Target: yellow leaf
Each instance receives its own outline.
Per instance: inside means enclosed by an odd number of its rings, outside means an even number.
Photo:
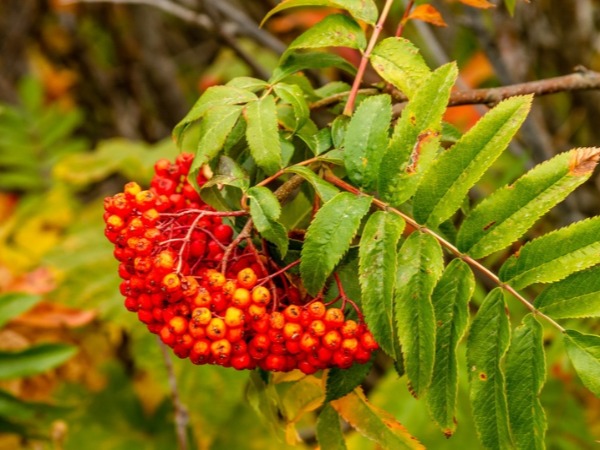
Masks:
[[[470,6],[482,9],[486,9],[491,8],[496,6],[487,0],[459,0],[460,2],[469,6]]]
[[[441,14],[434,6],[428,4],[424,4],[416,7],[412,11],[408,17],[408,19],[415,19],[427,22],[437,26],[445,27],[447,25],[443,18]]]

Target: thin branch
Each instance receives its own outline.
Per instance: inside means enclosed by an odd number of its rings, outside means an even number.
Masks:
[[[178,444],[180,450],[188,450],[189,446],[188,444],[187,429],[189,418],[187,410],[181,402],[179,395],[176,377],[171,357],[166,345],[157,337],[158,343],[162,353],[168,377],[169,386],[171,391],[171,395],[173,403],[175,417],[174,419]]]
[[[414,0],[409,0],[406,6],[404,11],[403,16],[400,21],[396,30],[395,36],[398,37],[402,36],[404,29],[405,24],[408,20],[409,15],[414,5]]]
[[[511,286],[501,281],[498,276],[482,264],[468,255],[461,252],[451,243],[430,229],[416,222],[413,218],[397,209],[374,197],[372,202],[378,207],[383,210],[391,212],[401,217],[410,225],[417,230],[430,235],[436,239],[441,245],[457,257],[476,269],[492,281],[499,287],[510,293],[530,311],[535,315],[543,318],[563,333],[565,329],[553,319],[539,311],[534,305],[515,289]],[[325,179],[335,185],[343,189],[356,195],[366,195],[358,189],[342,180],[329,171],[325,173]]]

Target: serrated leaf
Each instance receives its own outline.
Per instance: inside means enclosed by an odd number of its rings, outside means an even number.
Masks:
[[[356,68],[346,60],[340,56],[334,54],[322,52],[316,52],[304,53],[294,52],[287,55],[274,71],[268,83],[275,84],[294,74],[302,70],[311,69],[337,68],[346,72],[352,75],[356,75]]]
[[[70,345],[60,344],[39,344],[17,352],[0,351],[0,379],[8,379],[34,375],[54,368],[65,362],[77,353],[77,348]]]
[[[481,258],[504,248],[514,242],[551,208],[563,200],[571,192],[589,178],[600,157],[600,148],[580,148],[563,153],[535,167],[511,185],[503,187],[492,194],[479,204],[464,221],[457,236],[457,246],[461,252],[465,252],[476,258]]]
[[[544,410],[538,398],[545,380],[546,372],[545,356],[543,345],[543,328],[533,315],[529,314],[523,320],[522,324],[515,329],[510,347],[506,357],[506,384],[509,416],[512,434],[516,448],[526,450],[541,450],[545,448],[544,437],[547,426]]]
[[[468,321],[468,303],[474,291],[475,283],[473,273],[467,264],[459,259],[454,259],[447,267],[436,285],[432,295],[432,302],[435,314],[436,329],[435,359],[432,380],[427,397],[427,403],[432,416],[447,437],[451,436],[454,432],[456,427],[456,402],[458,391],[458,374],[457,347],[466,330]]]
[[[439,142],[442,116],[445,111],[451,88],[457,76],[457,69],[455,64],[449,64],[439,68],[428,77],[421,85],[407,105],[398,121],[386,152],[383,159],[386,163],[381,165],[378,183],[380,193],[383,199],[395,205],[399,205],[410,198],[415,192],[424,172],[429,168],[439,147]]]
[[[249,103],[246,108],[245,116],[247,124],[246,135],[251,154],[258,166],[262,168],[267,174],[272,174],[282,167],[282,160],[278,129],[278,123],[274,97],[268,95],[255,102]]]
[[[251,77],[241,76],[233,79],[226,83],[226,86],[237,88],[247,91],[254,92],[260,91],[265,89],[268,87],[268,83],[263,80]]]
[[[308,412],[313,411],[323,404],[325,397],[322,380],[313,376],[305,376],[287,386],[280,395],[280,403],[283,414],[288,424],[293,424],[297,422]]]
[[[323,287],[327,278],[347,251],[353,238],[356,234],[362,218],[369,210],[372,198],[363,196],[358,197],[345,191],[336,195],[317,212],[307,231],[301,254],[300,272],[306,289],[314,297]]]
[[[361,287],[361,301],[366,322],[381,348],[389,355],[395,359],[396,355],[394,345],[394,290],[396,279],[396,265],[397,245],[405,225],[404,220],[395,214],[381,211],[377,211],[370,216],[364,228],[361,238],[359,250],[359,279]]]
[[[319,414],[316,425],[316,437],[321,449],[334,450],[345,450],[347,449],[340,421],[339,415],[331,405],[327,403],[323,408]]]
[[[364,33],[358,23],[348,16],[340,14],[333,14],[327,16],[322,20],[309,28],[292,42],[282,57],[284,60],[288,52],[298,49],[313,48],[336,47],[346,47],[363,50],[367,46],[367,41]]]
[[[248,190],[247,195],[251,200],[250,205],[250,213],[257,231],[267,240],[277,245],[282,258],[284,258],[287,252],[289,241],[285,228],[277,221],[281,213],[281,205],[273,193],[267,188],[260,186],[254,186]]]
[[[566,330],[563,336],[567,353],[580,379],[587,388],[598,397],[600,397],[600,336],[588,334],[584,334],[574,330]]]
[[[218,185],[226,185],[238,188],[243,191],[247,190],[249,186],[249,179],[248,175],[241,166],[238,165],[234,160],[227,156],[223,155],[219,158],[219,162],[214,175],[210,179],[206,181],[202,188]]]
[[[9,292],[0,294],[0,329],[10,320],[33,307],[36,303],[40,301],[41,297],[38,295],[29,294],[21,292]]]
[[[310,113],[303,91],[299,86],[283,83],[279,83],[274,86],[274,90],[278,97],[279,97],[284,101],[292,106],[296,122],[295,131],[303,126],[308,118]]]
[[[382,78],[393,85],[405,94],[411,100],[417,88],[427,79],[431,72],[417,48],[411,42],[404,38],[398,37],[390,37],[383,40],[376,45],[371,53],[370,60],[373,67]]]
[[[562,279],[575,272],[582,270],[600,263],[600,216],[581,221],[542,236],[524,245],[517,254],[506,260],[499,272],[500,279],[519,289],[534,283],[551,283]]]
[[[409,434],[405,427],[397,421],[395,417],[385,411],[375,407],[369,403],[360,389],[358,389],[343,398],[330,402],[334,409],[354,428],[364,436],[376,442],[382,449],[426,449],[416,438]]]
[[[435,350],[435,318],[431,296],[435,285],[443,270],[443,256],[441,248],[436,239],[427,234],[415,232],[406,239],[399,252],[397,266],[396,286],[394,298],[398,335],[402,348],[405,368],[409,383],[409,388],[415,397],[421,397],[426,391],[431,381],[433,371]]]
[[[600,265],[599,266],[574,274],[563,280],[548,287],[542,291],[535,301],[535,306],[543,313],[555,319],[594,317],[600,317]]]
[[[301,176],[311,184],[320,198],[325,203],[332,199],[332,198],[340,192],[335,186],[321,178],[307,167],[295,165],[296,166],[291,166],[285,169],[285,173],[294,173]]]
[[[357,185],[370,189],[376,184],[381,161],[388,144],[388,133],[392,117],[391,99],[389,95],[378,95],[367,98],[361,102],[352,117],[347,127],[344,142],[344,160],[347,173],[350,179]]]
[[[343,9],[349,12],[355,19],[360,20],[372,25],[376,22],[378,15],[378,10],[373,0],[285,0],[269,11],[262,21],[260,27],[273,15],[284,10],[295,7],[318,6],[323,6]]]
[[[512,447],[512,442],[509,430],[509,425],[505,378],[501,366],[501,361],[508,348],[510,340],[510,327],[504,299],[504,295],[500,288],[496,288],[487,295],[471,325],[467,342],[467,362],[470,384],[470,397],[476,429],[483,446],[488,449],[507,449]]]
[[[344,143],[347,129],[348,125],[350,121],[350,117],[343,115],[338,115],[333,121],[331,125],[331,133],[333,145],[337,150],[342,147]]]
[[[178,146],[181,146],[183,134],[188,126],[194,122],[203,118],[212,108],[221,108],[226,105],[241,105],[257,99],[256,95],[245,88],[230,85],[228,86],[213,86],[207,89],[186,115],[175,127],[173,131],[173,136]]]
[[[195,157],[190,168],[189,181],[198,189],[197,176],[201,166],[211,161],[219,152],[222,148],[229,134],[232,130],[242,112],[243,106],[222,106],[213,108],[208,111],[200,123],[200,138]]]
[[[440,155],[424,176],[415,194],[413,210],[417,221],[435,227],[450,217],[459,209],[469,191],[504,150],[525,119],[531,104],[532,96],[523,96],[508,99],[498,104],[481,119],[448,150]]]
[[[328,402],[338,399],[350,393],[362,383],[370,371],[373,365],[373,357],[371,360],[364,364],[354,364],[348,369],[333,368],[328,371],[326,382],[326,394],[325,401]]]

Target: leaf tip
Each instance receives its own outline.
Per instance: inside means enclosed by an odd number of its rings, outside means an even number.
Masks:
[[[583,176],[592,172],[600,160],[600,147],[588,147],[584,148],[579,148],[574,150],[569,165],[569,172],[575,176]]]

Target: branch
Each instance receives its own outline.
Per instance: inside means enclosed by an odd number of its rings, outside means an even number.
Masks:
[[[464,91],[458,91],[452,92],[447,106],[454,106],[472,104],[482,104],[493,105],[507,98],[518,95],[531,94],[538,96],[553,94],[558,92],[600,89],[600,73],[593,71],[581,66],[577,66],[573,74],[540,80],[486,89],[476,89]],[[404,102],[408,100],[404,94],[394,89],[391,93],[394,100],[398,102]]]

